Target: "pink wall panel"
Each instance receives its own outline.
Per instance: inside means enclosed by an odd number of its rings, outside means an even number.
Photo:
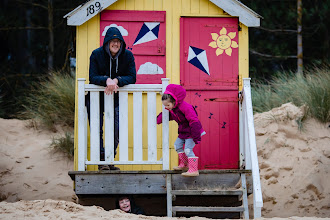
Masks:
[[[181,18],[181,48],[180,57],[181,83],[187,91],[187,101],[194,106],[195,106],[204,129],[208,133],[202,139],[201,144],[197,145],[194,150],[196,155],[200,157],[200,169],[233,169],[238,168],[239,162],[238,103],[238,39],[238,20],[235,18]]]
[[[106,26],[113,25],[119,26],[119,30],[123,30],[122,34],[127,45],[127,49],[131,50],[134,55],[135,59],[137,74],[137,83],[161,83],[161,78],[166,78],[166,59],[165,54],[166,48],[165,17],[166,13],[162,11],[137,11],[115,10],[110,11],[106,10],[101,13],[100,32],[101,30],[100,40],[102,46],[104,37],[102,34]]]

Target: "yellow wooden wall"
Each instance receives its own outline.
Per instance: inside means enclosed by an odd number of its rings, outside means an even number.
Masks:
[[[180,80],[180,17],[184,16],[197,17],[231,17],[208,0],[120,0],[106,9],[109,10],[135,10],[166,11],[166,68],[167,78],[170,78],[170,83],[174,83],[179,84]],[[96,15],[95,17],[86,22],[82,25],[77,27],[77,63],[76,74],[77,78],[85,78],[88,83],[89,57],[93,50],[100,46],[100,15]],[[240,24],[242,29],[239,33],[239,71],[240,79],[248,76],[248,29],[245,25]],[[174,149],[174,142],[177,137],[177,124],[174,122],[170,122],[170,168],[177,165],[177,155]],[[161,169],[160,165],[127,165],[123,166],[118,166],[123,170],[156,170]],[[75,114],[75,160],[74,169],[77,170],[77,108]],[[159,96],[157,106],[157,112],[161,112],[161,102]],[[129,121],[132,121],[132,105],[129,105]],[[129,147],[132,147],[132,132],[129,132]],[[97,166],[88,166],[88,170],[97,170]],[[143,145],[146,146],[147,138],[145,134],[143,137]],[[147,158],[147,151],[144,147],[144,159]],[[161,136],[161,129],[158,125],[158,136]],[[143,118],[147,118],[146,111],[144,111]],[[132,159],[132,152],[130,152],[129,158]],[[130,95],[129,100],[132,104],[132,98]],[[144,97],[143,102],[146,103],[146,97]],[[77,96],[76,94],[76,108],[77,106]],[[158,140],[158,146],[162,145]],[[161,154],[161,148],[157,149]],[[142,128],[146,128],[145,123]],[[132,124],[129,125],[131,130]],[[240,89],[243,87],[240,84]]]

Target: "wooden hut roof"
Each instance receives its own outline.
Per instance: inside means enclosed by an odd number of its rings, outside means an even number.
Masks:
[[[114,3],[121,0],[90,0],[80,5],[72,11],[64,16],[64,18],[67,18],[67,25],[72,26],[79,26],[81,25]],[[232,16],[238,17],[240,22],[249,27],[256,27],[260,26],[260,18],[263,18],[238,0],[209,0],[214,4],[223,10],[227,13]],[[91,4],[95,5],[96,2],[99,2],[102,7],[94,8],[95,12],[86,16],[86,11]]]

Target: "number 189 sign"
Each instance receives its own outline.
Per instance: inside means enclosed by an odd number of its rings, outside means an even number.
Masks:
[[[100,11],[102,7],[101,8],[101,3],[97,1],[98,2],[93,3],[95,4],[91,4],[85,9],[87,10],[87,14],[86,16],[92,15],[96,12]]]

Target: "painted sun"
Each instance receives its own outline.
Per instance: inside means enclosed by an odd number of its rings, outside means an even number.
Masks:
[[[212,39],[215,41],[213,41],[208,45],[213,48],[217,48],[216,50],[216,54],[217,56],[221,55],[225,51],[226,54],[230,56],[231,56],[232,52],[232,48],[237,48],[238,46],[237,42],[232,40],[233,39],[235,38],[236,34],[236,32],[229,32],[227,35],[227,31],[225,27],[223,27],[220,31],[220,35],[219,35],[216,33],[211,33]]]

